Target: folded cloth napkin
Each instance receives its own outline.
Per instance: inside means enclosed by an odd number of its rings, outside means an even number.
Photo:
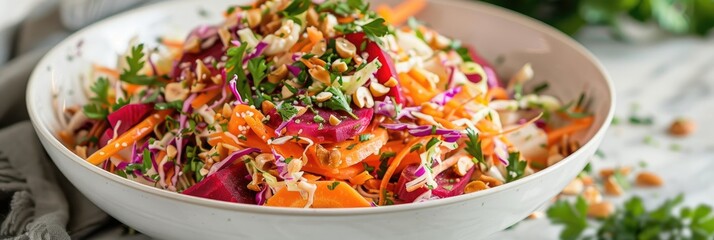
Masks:
[[[82,11],[74,11],[63,9],[56,5],[39,9],[20,26],[16,44],[19,55],[0,68],[0,239],[149,239],[143,234],[127,234],[133,231],[106,214],[93,204],[66,180],[46,154],[37,137],[29,121],[25,105],[25,90],[29,76],[40,58],[55,44],[67,35],[70,29],[85,25],[87,21],[94,21],[102,17],[121,10],[137,0],[121,4],[116,4],[109,0],[60,0],[64,2],[72,2],[61,7],[66,9],[68,5],[82,6],[81,2],[92,3]],[[62,12],[83,13],[84,20],[63,17],[65,22],[72,22],[71,26],[62,26],[57,24],[62,16]]]

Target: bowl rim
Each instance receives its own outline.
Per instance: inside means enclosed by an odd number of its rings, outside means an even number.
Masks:
[[[445,206],[476,199],[483,196],[519,187],[559,168],[568,161],[572,161],[575,155],[580,155],[584,150],[595,146],[603,136],[609,126],[614,114],[616,97],[613,84],[609,75],[597,58],[584,47],[571,38],[554,28],[534,19],[506,9],[480,2],[469,2],[454,0],[430,0],[430,3],[435,3],[470,9],[479,9],[490,13],[497,17],[511,21],[550,36],[574,50],[580,55],[589,61],[601,74],[605,82],[610,99],[607,115],[593,136],[576,151],[559,162],[542,170],[518,180],[501,186],[467,194],[424,202],[367,208],[348,208],[320,209],[277,207],[270,207],[228,202],[186,195],[157,188],[126,179],[90,164],[72,152],[59,141],[46,124],[42,122],[35,107],[35,100],[31,96],[34,89],[38,89],[40,71],[49,63],[50,57],[59,54],[62,48],[89,32],[102,27],[118,19],[133,15],[139,15],[167,8],[175,4],[193,4],[193,1],[174,1],[155,3],[116,15],[93,24],[74,33],[58,44],[46,54],[36,66],[30,77],[26,91],[26,104],[31,121],[38,135],[46,139],[50,146],[54,148],[66,158],[92,172],[114,182],[144,193],[177,201],[200,205],[204,207],[258,214],[272,215],[313,217],[330,216],[370,215],[409,211]]]

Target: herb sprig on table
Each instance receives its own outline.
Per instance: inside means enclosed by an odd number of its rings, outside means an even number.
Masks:
[[[573,203],[563,200],[559,200],[548,209],[547,214],[552,223],[565,226],[560,235],[560,239],[710,239],[714,238],[714,214],[710,205],[701,204],[694,208],[686,207],[679,207],[683,200],[683,194],[665,201],[659,206],[651,210],[646,209],[640,197],[633,197],[627,201],[623,205],[607,218],[595,220],[598,224],[588,221],[586,214],[589,206],[581,196]],[[587,228],[596,230],[595,235],[582,236]]]

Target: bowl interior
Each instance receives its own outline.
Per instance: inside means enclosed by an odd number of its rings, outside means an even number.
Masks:
[[[266,208],[253,206],[226,203],[176,194],[141,185],[113,175],[87,163],[62,145],[55,136],[63,124],[57,116],[63,109],[84,103],[87,97],[83,89],[88,80],[86,76],[92,65],[116,66],[118,55],[127,49],[130,41],[141,42],[156,47],[158,38],[163,37],[183,38],[195,25],[218,23],[222,17],[221,13],[229,4],[246,4],[250,0],[221,0],[202,5],[200,1],[184,1],[165,3],[122,14],[89,27],[71,36],[48,53],[35,69],[27,91],[27,104],[33,123],[41,138],[46,138],[52,147],[67,157],[72,164],[81,164],[88,172],[75,174],[99,174],[114,181],[146,192],[222,208],[292,214],[351,214],[360,212],[402,210],[432,206],[451,201],[463,201],[513,187],[552,171],[557,165],[516,182],[473,194],[416,204],[357,210],[295,209]],[[583,91],[591,98],[590,109],[596,116],[595,123],[587,130],[575,136],[582,143],[587,143],[599,132],[604,131],[612,116],[614,98],[610,82],[599,64],[584,48],[555,30],[516,14],[489,5],[460,1],[441,0],[429,2],[429,6],[416,17],[445,35],[460,39],[465,43],[474,46],[488,59],[494,62],[501,74],[508,76],[526,63],[531,63],[535,71],[535,79],[526,85],[526,90],[547,80],[550,86],[546,92],[566,101],[576,99]],[[382,2],[395,3],[396,0],[372,1],[374,6]]]

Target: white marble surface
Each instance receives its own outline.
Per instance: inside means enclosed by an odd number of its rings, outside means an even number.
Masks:
[[[665,199],[684,192],[686,205],[695,205],[699,203],[714,204],[714,138],[714,104],[714,37],[704,38],[671,38],[654,42],[633,44],[612,40],[605,34],[597,30],[590,30],[577,39],[598,57],[613,79],[617,95],[617,105],[616,116],[620,119],[619,124],[611,127],[600,149],[604,152],[605,158],[595,157],[592,163],[595,170],[604,167],[626,165],[641,169],[639,162],[646,162],[645,169],[656,173],[663,177],[665,184],[662,188],[644,189],[633,188],[625,197],[605,198],[619,204],[633,194],[643,197],[649,207],[659,204]],[[550,224],[546,217],[536,220],[527,220],[508,230],[493,235],[490,239],[557,239],[561,228]],[[683,138],[675,138],[668,136],[666,130],[672,120],[678,117],[689,117],[697,123],[697,130],[690,136]],[[655,123],[651,126],[634,126],[627,123],[627,118],[633,111],[633,105],[638,107],[637,114],[644,116],[653,116]],[[681,151],[673,150],[673,145],[681,145]],[[647,143],[646,138],[652,138],[651,142]],[[634,180],[632,174],[629,179]]]

